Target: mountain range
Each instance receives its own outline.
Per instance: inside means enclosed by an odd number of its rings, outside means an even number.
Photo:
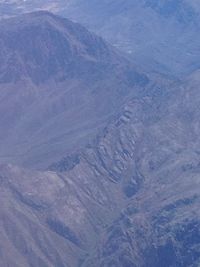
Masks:
[[[7,16],[33,10],[44,9],[51,11],[81,23],[94,32],[101,36],[122,51],[127,53],[129,58],[131,57],[137,65],[145,71],[159,72],[163,74],[181,78],[195,71],[199,66],[199,48],[200,40],[198,36],[200,25],[200,10],[198,0],[158,0],[137,0],[133,1],[129,0],[118,0],[114,1],[110,0],[104,0],[100,1],[94,0],[58,0],[53,2],[48,0],[26,1],[16,1],[8,0],[2,2],[0,8],[2,15]]]
[[[106,41],[80,24],[46,11],[39,11],[13,16],[26,10],[37,8],[37,2],[6,1],[2,2],[4,18],[0,22],[0,189],[1,208],[0,213],[0,266],[25,267],[171,267],[198,267],[200,260],[200,214],[199,210],[200,160],[199,86],[200,78],[198,67],[190,57],[192,69],[185,56],[181,56],[182,64],[177,55],[165,62],[159,53],[153,54],[143,46],[148,35],[143,32],[142,42],[138,47],[147,52],[148,58],[137,52],[137,57],[129,53],[126,46],[114,47],[115,40],[106,38],[106,31],[98,19],[97,13],[106,15],[101,21],[106,25],[111,12],[128,19],[132,9],[142,15],[142,19],[147,19],[144,29],[151,26],[156,16],[166,23],[172,23],[168,33],[173,35],[175,26],[186,25],[192,29],[191,38],[197,28],[193,24],[198,17],[198,7],[191,13],[191,2],[172,1],[119,1],[79,2],[69,1],[67,6],[61,9],[62,0],[57,2],[57,13],[68,14],[71,19],[80,21],[107,39]],[[88,15],[82,22],[81,12],[85,11],[96,13],[96,20]],[[176,72],[166,70],[170,60],[173,61]],[[188,51],[198,43],[198,38],[189,46],[184,48]],[[115,36],[115,32],[110,25],[107,29]],[[162,63],[167,65],[162,69],[156,67]],[[149,14],[146,18],[141,9]],[[167,48],[173,49],[169,41]],[[161,60],[155,64],[156,56]],[[129,29],[125,23],[123,29]],[[156,41],[156,46],[163,47]],[[183,72],[188,74],[181,78]],[[163,32],[158,30],[155,35]],[[186,6],[189,11],[185,14]],[[142,25],[138,20],[138,27]]]

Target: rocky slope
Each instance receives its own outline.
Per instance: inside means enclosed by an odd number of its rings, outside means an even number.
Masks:
[[[5,20],[0,22],[0,115],[0,162],[8,162],[31,167],[44,168],[54,161],[62,156],[65,151],[80,147],[96,134],[97,130],[101,129],[130,95],[136,95],[142,92],[148,83],[148,79],[144,74],[139,74],[133,65],[99,37],[89,32],[83,27],[68,20],[57,17],[47,12],[36,12]]]
[[[114,221],[105,231],[101,237],[97,247],[90,255],[82,266],[142,266],[147,267],[168,266],[198,266],[200,261],[199,256],[199,244],[200,240],[199,231],[199,222],[200,216],[198,207],[200,199],[199,196],[199,145],[200,147],[199,132],[200,126],[198,122],[199,110],[198,111],[199,98],[194,101],[194,96],[200,95],[195,83],[190,81],[187,88],[181,89],[181,93],[175,93],[169,101],[166,110],[159,102],[158,106],[148,101],[143,103],[143,121],[140,116],[140,127],[131,120],[127,123],[127,112],[123,122],[129,126],[125,126],[126,130],[131,125],[132,129],[136,128],[141,133],[137,139],[135,134],[130,135],[134,144],[132,152],[132,160],[131,164],[134,168],[131,173],[131,178],[132,182],[125,186],[125,194],[129,199],[117,218]],[[127,166],[124,164],[127,154],[126,145],[123,149],[124,162],[122,159],[120,167],[128,172]],[[122,171],[119,176],[124,181],[129,176]],[[120,165],[115,160],[116,168]],[[106,147],[110,158],[110,150]],[[126,144],[128,139],[126,134],[125,136]],[[151,115],[147,116],[147,110]],[[113,153],[117,153],[114,149]],[[109,162],[107,158],[105,162]]]
[[[197,86],[199,74],[195,74],[180,87],[176,85],[168,89],[164,88],[147,97],[134,98],[126,103],[120,115],[115,118],[91,144],[81,152],[66,158],[50,167],[55,171],[37,172],[25,170],[9,165],[1,165],[1,186],[3,205],[1,212],[1,230],[3,238],[0,239],[2,250],[2,254],[7,255],[7,250],[18,259],[13,263],[10,257],[1,257],[1,265],[24,266],[85,266],[90,267],[105,266],[126,267],[189,266],[194,267],[199,265],[199,225],[200,221],[199,206],[199,153],[200,145],[199,134],[200,126],[198,122],[199,112],[199,91]]]

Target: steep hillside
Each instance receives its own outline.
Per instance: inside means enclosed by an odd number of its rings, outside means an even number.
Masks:
[[[74,267],[79,266],[96,267],[100,266],[131,267],[186,266],[197,267],[199,262],[199,225],[200,221],[199,206],[199,153],[200,145],[199,134],[200,126],[197,119],[199,115],[199,92],[192,77],[183,87],[167,90],[161,90],[159,94],[139,99],[134,98],[126,103],[120,115],[110,123],[98,137],[95,142],[70,159],[72,165],[69,169],[69,157],[52,166],[55,172],[36,172],[25,170],[9,165],[2,165],[0,169],[1,173],[2,208],[0,213],[1,223],[0,228],[2,237],[0,241],[4,257],[0,257],[1,265],[24,266],[67,266]],[[13,263],[13,257],[8,257],[8,250],[17,260]]]
[[[77,149],[95,135],[98,130],[117,112],[128,96],[142,93],[148,82],[147,77],[138,73],[132,65],[99,37],[88,32],[85,28],[66,19],[59,18],[47,12],[36,12],[10,19],[4,20],[0,22],[0,116],[0,162],[8,162],[33,167],[45,167],[62,156],[65,151],[74,148],[75,143]]]

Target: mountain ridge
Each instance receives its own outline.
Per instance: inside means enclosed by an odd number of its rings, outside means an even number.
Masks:
[[[197,245],[199,236],[198,227],[200,219],[199,206],[199,149],[200,144],[198,132],[200,126],[196,124],[195,118],[199,116],[198,105],[198,97],[192,105],[191,100],[194,95],[199,93],[198,88],[194,87],[191,82],[183,87],[168,88],[168,93],[163,87],[163,96],[159,95],[130,100],[124,105],[123,110],[104,130],[99,136],[95,143],[78,153],[79,160],[75,157],[70,159],[74,164],[71,169],[66,167],[66,160],[54,166],[54,171],[39,172],[23,169],[9,165],[0,166],[1,178],[1,190],[8,190],[7,198],[17,207],[23,210],[25,217],[19,217],[19,213],[12,213],[16,221],[20,220],[25,227],[26,231],[18,231],[20,240],[27,240],[26,233],[34,239],[34,259],[45,266],[51,264],[65,266],[114,266],[118,267],[125,266],[137,267],[142,266],[188,266],[197,266],[199,258],[199,251]],[[15,224],[9,225],[5,230],[5,223],[1,231],[6,232],[11,239],[12,245],[16,246],[24,259],[23,246],[14,239],[9,233],[15,231]],[[24,247],[29,250],[26,256],[27,266],[39,264],[33,262],[28,243]],[[48,239],[37,240],[32,229],[37,229],[44,238],[48,234]],[[55,244],[59,244],[59,256],[49,257],[50,250],[55,256]],[[33,220],[31,224],[26,224],[26,215]],[[14,221],[7,214],[8,221]],[[43,254],[38,254],[38,246]],[[43,248],[48,244],[47,250]]]
[[[47,12],[38,12],[7,19],[0,23],[0,43],[1,49],[0,56],[1,60],[0,67],[0,81],[2,105],[0,109],[2,116],[0,120],[1,132],[0,153],[1,161],[29,165],[42,164],[42,159],[47,162],[49,157],[48,165],[54,162],[62,154],[71,149],[76,143],[80,143],[80,147],[94,137],[97,131],[103,127],[130,95],[143,94],[144,89],[149,83],[148,77],[140,72],[122,55],[99,37],[89,32],[85,28],[66,19],[59,18]]]

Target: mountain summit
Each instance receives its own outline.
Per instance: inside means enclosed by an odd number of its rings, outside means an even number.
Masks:
[[[54,78],[58,82],[69,78],[71,79],[76,78],[80,79],[84,76],[85,77],[89,74],[92,80],[96,64],[101,64],[105,69],[110,61],[116,60],[113,50],[100,38],[90,33],[84,28],[78,24],[73,23],[69,20],[60,18],[48,12],[43,11],[39,11],[20,16],[9,20],[0,21],[0,26],[1,36],[0,40],[1,48],[0,83],[16,82],[28,78],[34,83],[38,84]]]

